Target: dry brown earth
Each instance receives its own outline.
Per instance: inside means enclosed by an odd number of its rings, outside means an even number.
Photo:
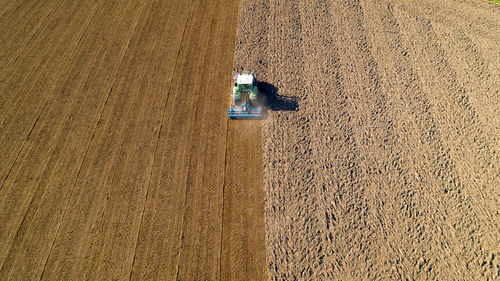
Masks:
[[[500,280],[500,92],[500,5],[485,1],[405,1],[318,1],[252,0],[241,3],[234,68],[256,70],[264,81],[276,87],[279,95],[292,98],[274,97],[269,117],[263,124],[264,179],[266,188],[266,250],[268,275],[271,280],[416,280]],[[295,107],[293,98],[299,104],[296,111],[289,110]]]
[[[410,279],[467,280],[500,278],[499,149],[500,7],[484,1],[242,1],[234,66],[258,71],[271,104],[268,120],[248,122],[227,121],[226,112],[232,63],[238,1],[71,1],[0,1],[0,262],[0,280],[40,279],[49,280],[101,279],[260,280],[269,279]],[[264,249],[263,185],[266,189],[266,245]]]
[[[237,16],[239,1],[142,1],[43,1],[24,0],[0,2],[0,158],[0,280],[214,280],[221,279],[261,280],[265,271],[261,122],[249,123],[252,130],[242,130],[248,123],[228,123],[227,113]]]

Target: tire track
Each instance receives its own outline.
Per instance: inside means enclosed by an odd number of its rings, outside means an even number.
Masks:
[[[29,187],[34,184],[33,196],[23,223],[16,234],[12,247],[17,250],[11,250],[8,257],[11,262],[8,267],[4,266],[2,273],[14,272],[12,278],[17,274],[39,276],[42,270],[60,218],[62,207],[69,198],[65,196],[70,189],[64,188],[74,182],[77,171],[92,133],[93,125],[99,121],[95,119],[94,108],[97,112],[102,108],[100,87],[109,85],[104,81],[114,78],[113,60],[124,52],[102,48],[95,48],[96,35],[102,35],[104,31],[113,34],[119,34],[128,21],[120,25],[111,25],[109,29],[96,34],[90,33],[84,36],[83,43],[77,50],[78,55],[70,60],[63,70],[68,72],[71,78],[57,85],[58,103],[52,104],[40,119],[40,125],[35,128],[34,138],[30,140],[29,145],[20,164],[21,169],[16,174],[15,181],[9,183],[9,188],[15,188],[17,183],[22,182],[21,186]],[[87,58],[95,56],[102,64],[94,66],[94,73],[90,71],[95,62]],[[10,201],[20,197],[21,193],[17,187],[15,196],[9,196]],[[114,19],[102,17],[95,24],[101,26],[102,20]],[[104,58],[110,61],[111,67],[102,63]],[[92,93],[81,98],[74,97],[87,92]],[[15,203],[11,201],[14,207],[20,208],[20,203]],[[23,270],[19,270],[19,264],[26,265]],[[38,164],[43,164],[37,169],[32,168]],[[118,14],[124,10],[115,9]],[[95,80],[98,76],[103,80]]]
[[[2,145],[0,151],[4,158],[0,170],[1,178],[6,177],[6,170],[8,166],[13,165],[14,160],[21,151],[21,144],[27,140],[27,134],[37,116],[41,114],[47,114],[41,111],[45,103],[52,104],[57,96],[54,85],[67,78],[64,73],[61,78],[53,73],[58,69],[67,68],[67,60],[72,57],[77,49],[76,44],[84,33],[91,17],[97,7],[97,3],[86,9],[79,9],[78,3],[73,5],[69,11],[69,15],[64,19],[77,26],[78,32],[67,30],[62,32],[63,25],[58,26],[59,30],[48,29],[54,33],[50,36],[60,36],[54,45],[47,45],[47,53],[42,53],[34,62],[30,60],[28,54],[23,54],[22,64],[16,67],[8,68],[15,73],[9,76],[9,80],[1,84],[0,88],[8,94],[4,97],[7,102],[0,109],[1,114],[0,141]],[[47,24],[52,25],[56,24],[57,20],[52,20]],[[60,10],[59,12],[65,14],[68,10]],[[31,47],[30,51],[38,50]]]
[[[436,117],[436,137],[440,140],[434,146],[439,153],[436,174],[442,182],[446,195],[445,200],[450,200],[449,205],[457,206],[455,212],[448,220],[453,223],[452,230],[456,239],[455,244],[457,249],[467,246],[462,250],[458,264],[462,272],[470,274],[470,278],[481,275],[483,271],[489,272],[489,268],[481,269],[477,267],[475,272],[470,268],[470,264],[487,264],[493,252],[487,251],[498,244],[498,225],[492,215],[488,208],[482,208],[485,196],[481,196],[482,190],[486,187],[493,187],[498,180],[499,170],[491,162],[491,152],[495,150],[487,144],[484,134],[481,130],[481,125],[477,120],[476,110],[472,108],[465,90],[455,82],[457,78],[447,60],[444,51],[440,46],[432,45],[439,41],[431,21],[424,19],[417,27],[417,32],[426,38],[428,43],[418,50],[426,53],[431,69],[421,75],[424,83],[430,79],[429,74],[437,78],[435,84],[430,84],[438,91],[446,91],[448,95],[430,95],[429,99],[431,111]],[[478,174],[485,175],[478,179],[471,180]],[[474,159],[474,162],[464,162],[463,159]]]
[[[150,172],[154,135],[158,134],[161,104],[167,93],[164,77],[169,77],[170,69],[158,66],[164,62],[176,62],[168,56],[174,53],[169,49],[178,46],[179,36],[175,31],[171,41],[167,40],[160,41],[161,35],[167,33],[167,28],[177,28],[169,23],[171,11],[179,9],[179,2],[163,3],[156,1],[145,5],[143,14],[138,14],[138,22],[126,53],[114,84],[110,99],[96,132],[96,138],[90,149],[88,159],[82,168],[83,172],[76,186],[71,205],[80,207],[70,209],[61,227],[62,231],[55,243],[53,254],[49,260],[48,265],[51,270],[45,278],[50,280],[57,276],[86,276],[91,279],[123,279],[129,277],[140,219],[140,212],[145,196],[145,189],[142,183],[147,183]],[[136,14],[145,3],[138,1],[131,8]],[[70,255],[75,262],[65,263],[65,268],[59,266],[60,261],[66,259]]]
[[[158,146],[158,156],[155,161],[142,227],[139,234],[136,257],[131,279],[154,279],[158,274],[174,280],[178,274],[179,279],[201,278],[216,279],[220,271],[218,261],[219,248],[209,241],[220,241],[220,226],[214,225],[213,220],[220,221],[222,201],[221,194],[224,151],[225,127],[221,127],[221,121],[227,118],[225,105],[218,102],[216,107],[196,111],[206,101],[215,101],[222,97],[226,99],[226,93],[221,88],[221,78],[227,78],[227,72],[221,70],[227,68],[227,55],[222,54],[210,44],[217,43],[215,38],[223,38],[230,33],[227,27],[232,25],[218,25],[217,22],[228,16],[223,13],[216,13],[216,8],[219,2],[209,3],[195,1],[192,14],[188,22],[178,61],[179,65],[175,72],[170,96],[165,109],[165,117],[162,123],[162,132]],[[213,119],[214,126],[206,130],[202,129],[206,121]],[[212,25],[222,28],[214,34],[207,36]],[[223,69],[213,69],[219,60],[225,63]],[[213,75],[217,75],[217,80],[207,81]],[[164,237],[159,240],[154,237]]]

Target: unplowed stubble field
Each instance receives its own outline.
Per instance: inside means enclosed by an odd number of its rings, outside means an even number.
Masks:
[[[239,132],[239,123],[228,123],[227,111],[239,1],[99,1],[43,1],[23,0],[0,3],[0,172],[0,280],[262,280],[265,272],[262,167],[260,121],[252,131]]]

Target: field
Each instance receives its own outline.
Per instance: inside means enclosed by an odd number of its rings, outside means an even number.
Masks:
[[[370,280],[375,279],[494,280],[500,278],[500,48],[500,5],[480,0],[373,1],[195,0],[61,1],[0,1],[0,223],[0,280]],[[246,121],[227,119],[232,70],[255,70],[259,75],[261,92],[267,99],[267,119]]]
[[[61,1],[3,1],[0,10],[1,40],[8,43],[1,48],[0,150],[2,159],[0,169],[0,280],[121,280],[196,279],[200,280],[231,279],[261,279],[264,272],[264,237],[261,139],[260,122],[250,131],[242,131],[239,124],[226,121],[239,2],[235,1],[131,1],[72,1],[70,6]]]
[[[264,178],[266,189],[266,251],[268,275],[271,280],[493,280],[500,278],[500,94],[500,6],[486,1],[288,1],[281,0],[268,1],[254,0],[241,3],[234,68],[255,69],[266,83],[273,110],[263,124]]]

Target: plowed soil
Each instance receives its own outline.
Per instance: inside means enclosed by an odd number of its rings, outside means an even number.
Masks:
[[[0,2],[0,174],[0,280],[236,280],[262,280],[265,269],[261,122],[234,123],[227,120],[227,111],[239,1],[142,1],[43,1],[23,0]]]
[[[500,5],[486,1],[431,1],[320,1],[250,0],[241,3],[235,55],[235,69],[250,69],[259,73],[271,101],[268,119],[263,122],[264,181],[266,189],[266,252],[268,277],[272,280],[496,280],[500,279],[500,92]]]

